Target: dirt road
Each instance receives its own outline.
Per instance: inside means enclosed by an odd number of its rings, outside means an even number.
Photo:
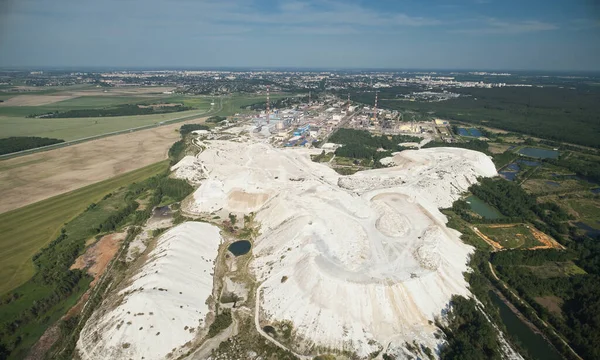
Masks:
[[[0,213],[8,211],[101,181],[157,162],[167,158],[168,148],[180,138],[177,130],[184,123],[178,123],[145,130],[103,138],[57,149],[0,161],[0,193],[4,194],[0,207]],[[195,123],[203,122],[205,118],[186,121]]]

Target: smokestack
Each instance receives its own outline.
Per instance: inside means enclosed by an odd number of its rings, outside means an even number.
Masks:
[[[266,108],[266,121],[268,125],[270,122],[270,87],[271,86],[267,85],[267,89]]]

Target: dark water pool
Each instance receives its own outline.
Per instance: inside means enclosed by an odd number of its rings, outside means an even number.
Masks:
[[[482,135],[481,131],[475,128],[461,128],[463,127],[457,128],[458,135],[464,136],[481,137]]]
[[[251,244],[248,240],[239,240],[229,245],[228,250],[236,256],[240,256],[246,254],[250,251],[252,245]]]
[[[515,314],[500,298],[495,292],[490,291],[489,294],[493,303],[499,308],[500,316],[508,332],[513,336],[518,339],[522,346],[528,353],[532,359],[547,360],[559,360],[563,358],[558,353],[541,335],[536,333],[515,315]]]
[[[576,222],[575,224],[577,227],[585,232],[587,236],[594,238],[600,235],[600,229],[598,229],[594,228],[587,224],[582,222]]]
[[[483,217],[487,219],[496,219],[504,217],[498,210],[483,201],[477,197],[471,194],[466,200],[470,207],[472,211]]]
[[[164,206],[160,207],[156,207],[153,211],[153,217],[156,218],[167,218],[171,216],[171,211],[169,207],[170,206]]]
[[[499,171],[499,174],[503,177],[508,180],[513,181],[517,178],[516,177],[520,170],[520,166],[516,163],[514,162],[509,164],[501,171]]]
[[[546,149],[526,147],[519,150],[519,154],[520,154],[531,157],[544,159],[546,158],[557,159],[559,155],[558,151]]]

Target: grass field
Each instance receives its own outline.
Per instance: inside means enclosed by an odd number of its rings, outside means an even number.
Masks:
[[[215,115],[226,116],[230,116],[236,113],[243,113],[247,111],[241,108],[249,105],[260,102],[266,102],[266,95],[257,95],[237,94],[229,97],[223,97],[223,109]],[[270,100],[273,101],[281,98],[293,96],[289,94],[270,94]]]
[[[27,281],[34,274],[34,267],[31,259],[43,246],[56,237],[62,225],[84,210],[90,203],[98,201],[106,194],[118,188],[144,179],[164,171],[168,168],[168,161],[163,161],[158,163],[67,193],[12,211],[0,214],[0,262],[2,266],[0,270],[0,294],[4,294]]]
[[[3,137],[18,136],[36,136],[62,139],[66,141],[79,139],[83,138],[147,125],[157,124],[161,122],[193,116],[200,116],[209,109],[210,105],[203,109],[163,114],[97,118],[32,119],[23,117],[4,117],[0,115],[0,133]]]
[[[485,225],[478,225],[478,229],[484,234],[504,247],[511,249],[520,248],[524,249],[542,245],[540,242],[538,242],[532,234],[529,228],[522,224],[508,227],[500,227]]]
[[[579,267],[571,261],[565,262],[547,262],[540,266],[528,266],[520,265],[529,269],[534,276],[541,278],[565,277],[569,276],[586,274],[585,270]]]
[[[0,99],[5,100],[15,97],[35,98],[36,96],[49,98],[66,95],[68,99],[39,106],[16,106],[0,105],[0,137],[21,136],[35,136],[56,138],[68,141],[144,126],[201,115],[208,112],[211,108],[211,102],[218,102],[214,99],[209,97],[162,94],[160,89],[142,88],[109,89],[107,94],[101,89],[86,87],[70,87],[66,88],[54,88],[31,92],[19,93],[0,93]],[[111,107],[126,104],[146,104],[155,102],[176,103],[182,103],[195,109],[188,111],[161,114],[109,117],[79,118],[64,118],[46,119],[26,118],[30,115],[40,114],[57,111],[79,110]],[[67,96],[74,96],[70,100]]]
[[[187,96],[183,95],[155,96],[135,96],[127,94],[122,96],[100,95],[82,96],[42,106],[0,106],[0,133],[2,137],[19,136],[36,136],[62,139],[66,141],[73,140],[144,126],[195,116],[212,115],[230,116],[236,113],[242,113],[247,112],[241,107],[266,101],[266,96],[260,95],[237,94],[221,98],[206,96]],[[164,114],[112,117],[39,119],[25,117],[32,114],[39,114],[56,110],[70,110],[92,108],[99,108],[123,104],[157,102],[155,101],[182,103],[186,106],[194,107],[194,110]],[[292,96],[288,94],[271,94],[271,100]],[[211,102],[215,102],[214,111],[208,113],[211,108]],[[4,99],[11,96],[3,94]],[[218,108],[220,102],[223,108]]]

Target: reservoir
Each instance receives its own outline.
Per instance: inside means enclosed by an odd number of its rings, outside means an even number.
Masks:
[[[544,159],[548,158],[553,159],[557,159],[559,155],[559,152],[554,150],[536,148],[527,147],[525,148],[520,149],[518,153],[527,156],[536,158],[540,158]]]
[[[239,240],[229,245],[228,250],[236,256],[240,256],[246,254],[250,251],[252,245],[251,245],[250,241],[246,240]]]
[[[487,219],[497,219],[503,217],[499,211],[493,207],[489,205],[477,197],[472,195],[466,199],[472,211],[483,217]]]
[[[521,346],[527,351],[531,358],[542,360],[560,360],[562,358],[552,345],[547,342],[541,335],[536,333],[520,319],[515,314],[500,298],[495,292],[490,291],[489,294],[492,301],[499,309],[500,317],[508,332],[521,343]]]
[[[464,136],[481,137],[482,135],[481,131],[475,128],[459,128],[461,127],[457,128],[457,131],[459,135]]]

